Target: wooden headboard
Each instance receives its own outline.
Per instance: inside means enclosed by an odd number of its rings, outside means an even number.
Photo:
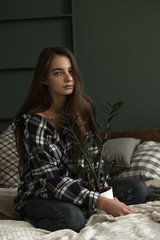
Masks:
[[[135,130],[123,131],[109,132],[108,135],[108,139],[120,138],[125,137],[130,137],[134,138],[141,139],[142,142],[147,141],[156,141],[160,142],[160,128],[155,128],[153,129],[145,129]],[[104,132],[102,135],[104,136]]]

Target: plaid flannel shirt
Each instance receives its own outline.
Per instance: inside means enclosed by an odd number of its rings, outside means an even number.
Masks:
[[[86,186],[85,182],[79,179],[72,178],[71,174],[67,166],[71,159],[69,159],[71,144],[71,142],[67,133],[63,133],[63,140],[57,131],[53,127],[49,122],[40,116],[35,114],[24,114],[15,120],[13,124],[15,130],[17,125],[20,121],[23,125],[24,133],[24,150],[25,148],[24,161],[22,175],[20,181],[20,185],[18,191],[18,195],[15,200],[15,209],[18,214],[22,215],[24,207],[26,202],[34,196],[45,198],[53,198],[72,203],[78,205],[83,208],[88,209],[93,211],[95,207],[95,204],[99,196],[99,193],[93,191],[89,191]],[[98,151],[91,141],[90,146],[90,150],[96,153]],[[85,168],[85,162],[83,157],[79,160],[79,164]]]

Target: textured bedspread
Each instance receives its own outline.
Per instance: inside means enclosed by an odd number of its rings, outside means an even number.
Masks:
[[[85,228],[78,233],[67,229],[54,232],[50,232],[43,230],[34,228],[33,226],[28,223],[22,221],[4,220],[0,220],[0,240],[33,240],[31,239],[38,240],[96,240],[135,240],[139,239],[144,240],[149,239],[156,240],[160,240],[160,201],[153,202],[149,202],[145,204],[141,204],[132,206],[131,207],[136,213],[116,218],[106,214],[96,214],[91,217],[88,221]]]

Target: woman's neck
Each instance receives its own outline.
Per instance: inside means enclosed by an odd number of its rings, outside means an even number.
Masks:
[[[60,116],[59,113],[64,114],[65,110],[65,103],[64,101],[60,101],[58,102],[54,102],[50,108],[45,111],[39,114],[43,117],[60,133],[58,134],[62,134],[62,129],[61,124],[62,124],[60,120],[59,121]]]
[[[54,96],[52,99],[52,104],[50,108],[48,110],[52,112],[62,112],[62,114],[65,110],[66,102],[67,97],[65,96],[57,96],[59,97],[55,96],[57,97]]]

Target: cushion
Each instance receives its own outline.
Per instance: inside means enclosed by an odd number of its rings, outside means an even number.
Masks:
[[[0,134],[0,177],[0,187],[4,187],[13,188],[18,186],[19,176],[18,164],[19,162],[16,146],[16,144],[13,132],[11,125],[4,131],[4,132]]]
[[[145,181],[146,186],[154,186],[158,188],[159,187],[160,189],[160,179],[155,179],[153,180],[149,180]]]
[[[133,156],[131,161],[131,165],[129,169],[123,170],[122,172],[115,176],[116,177],[128,177],[141,179],[144,181],[158,179],[160,179],[160,143],[158,142],[151,141],[147,141],[142,143],[137,147],[137,148]]]
[[[17,189],[0,188],[0,213],[2,213],[7,216],[9,217],[16,218],[17,218],[17,217],[14,211],[13,206],[14,200],[17,194]]]
[[[120,171],[125,168],[129,168],[130,167],[130,163],[133,153],[135,149],[140,143],[140,139],[130,138],[116,138],[114,139],[108,140],[104,145],[104,149],[103,154],[102,156],[105,163],[108,164],[113,160],[115,161],[115,165],[110,172],[110,174],[111,176],[116,173]]]

